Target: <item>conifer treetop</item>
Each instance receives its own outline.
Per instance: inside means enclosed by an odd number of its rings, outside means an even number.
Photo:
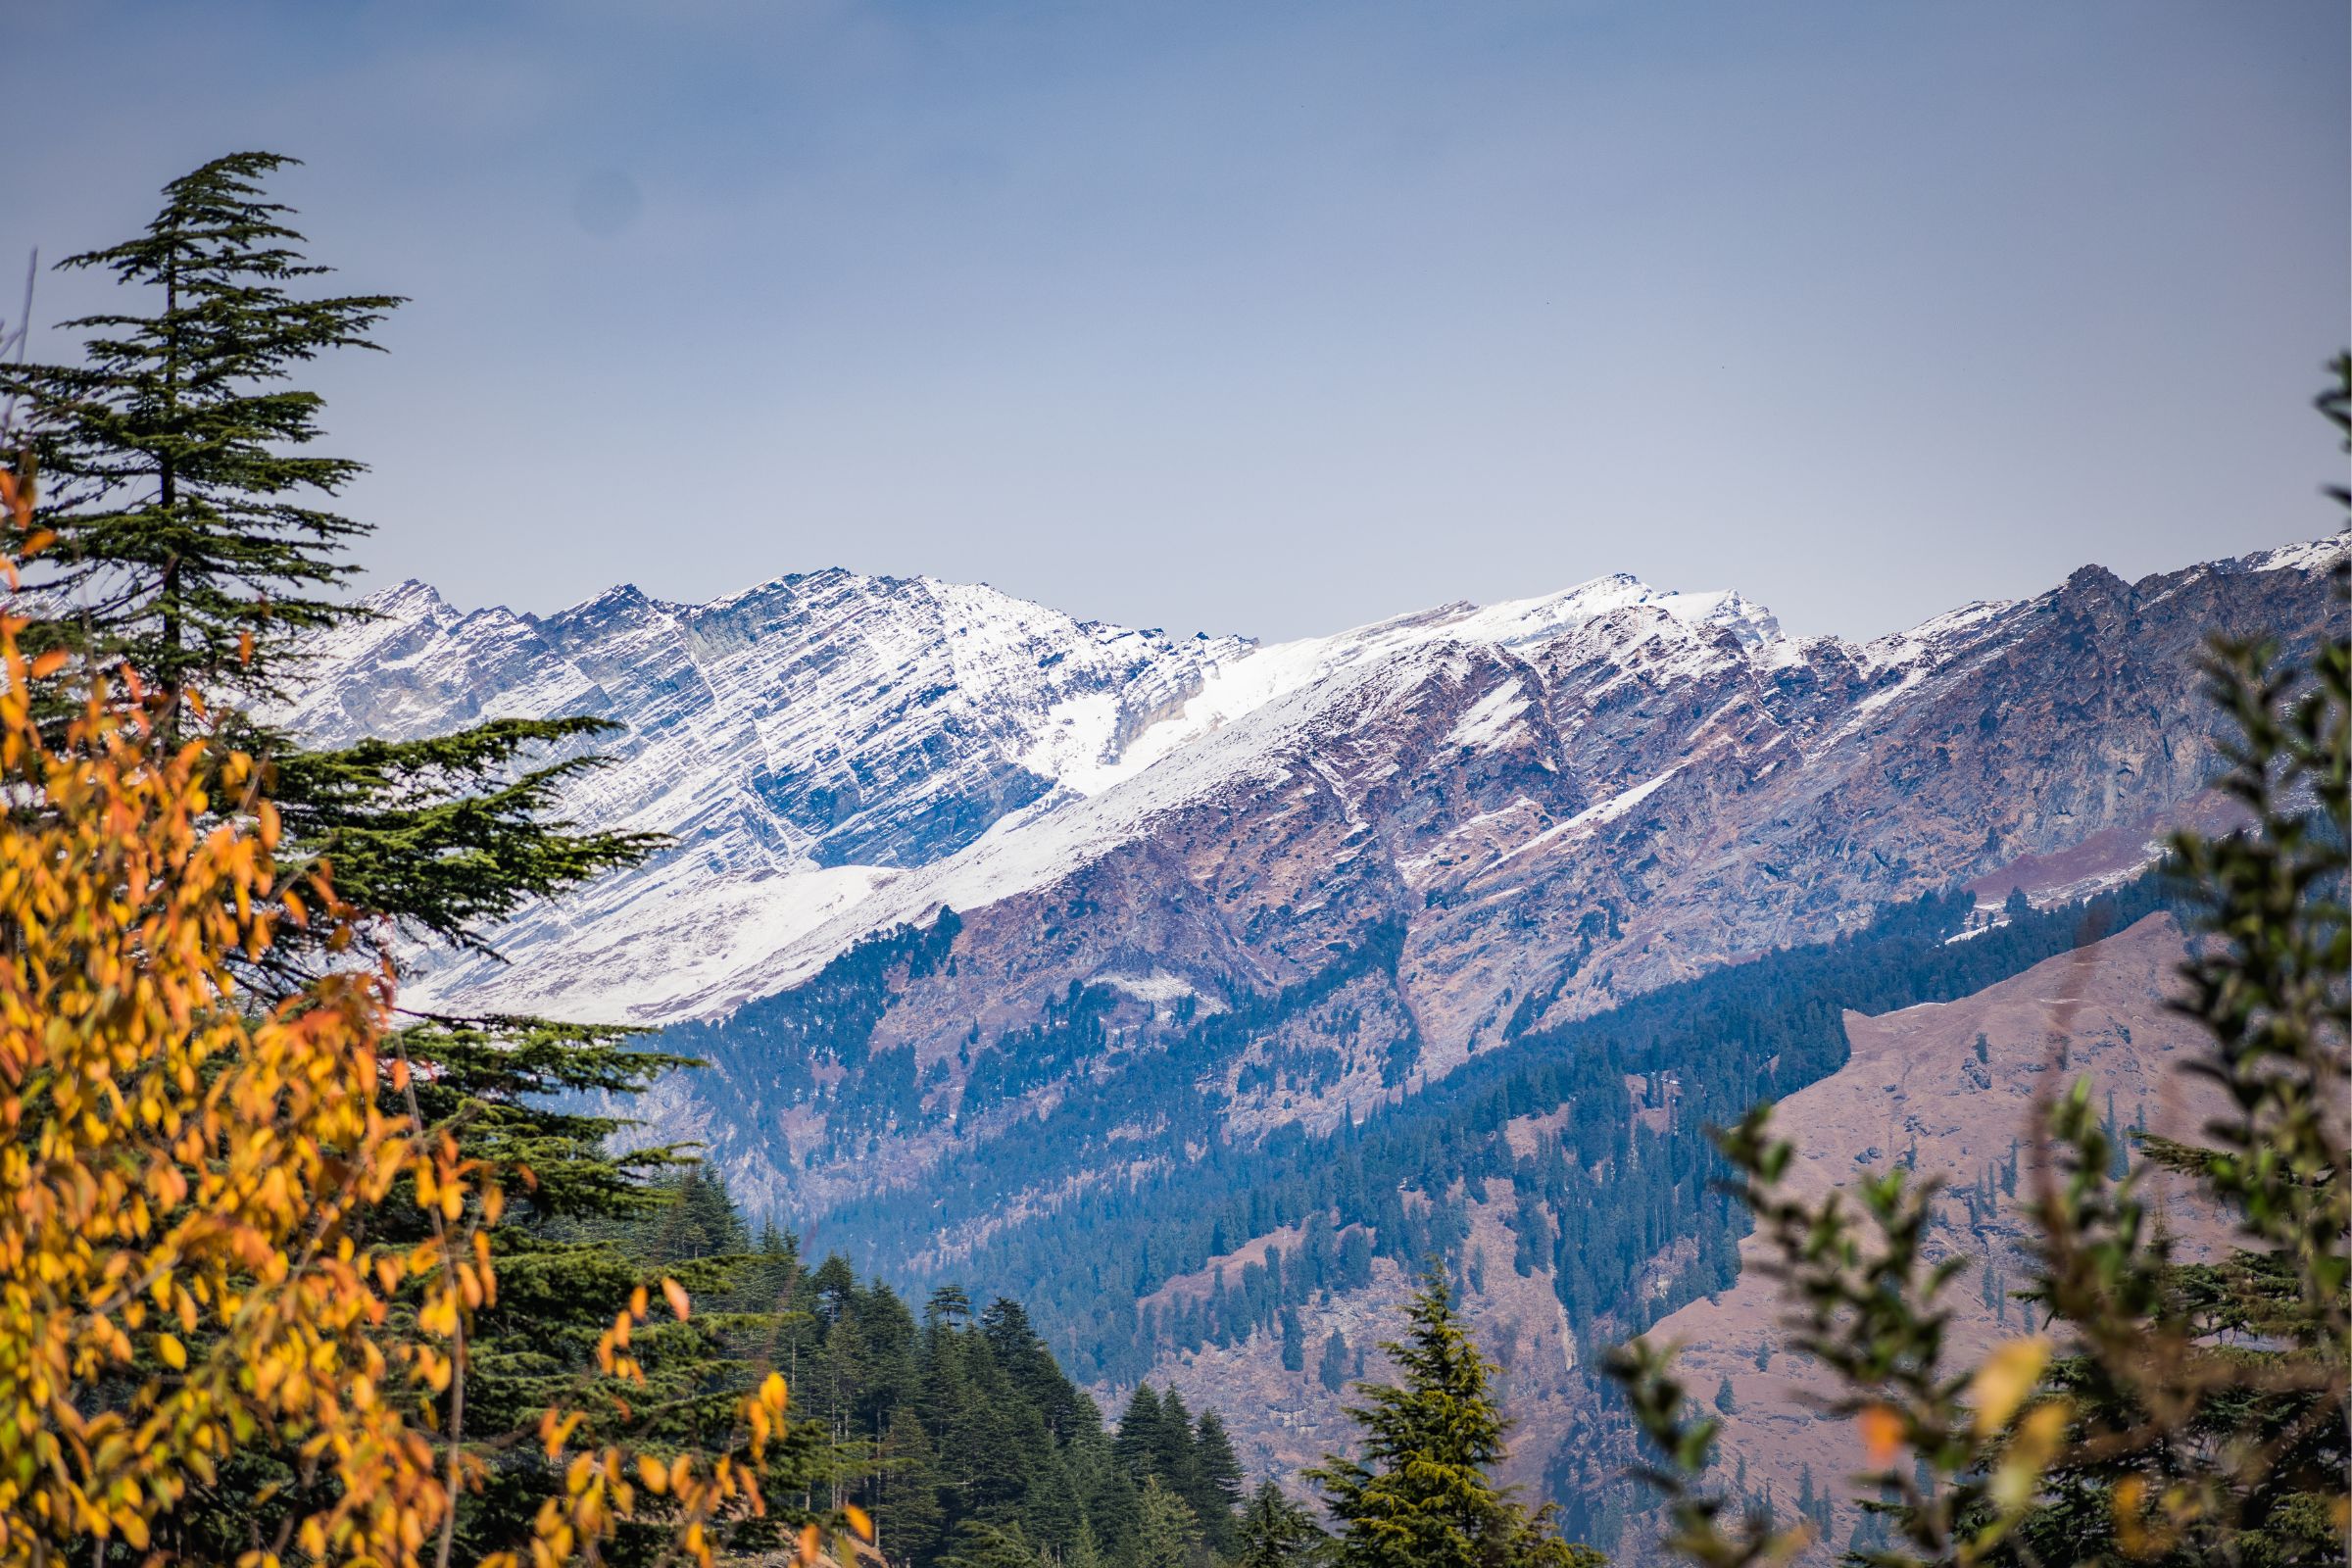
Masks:
[[[333,348],[377,348],[368,333],[404,301],[388,294],[297,298],[292,285],[329,270],[306,259],[287,205],[264,199],[263,179],[299,161],[270,152],[242,152],[214,160],[164,187],[164,206],[136,238],[66,258],[59,270],[108,271],[124,287],[161,295],[152,313],[103,312],[60,323],[84,335],[79,364],[16,366],[0,372],[0,388],[23,403],[48,491],[34,529],[56,535],[38,587],[67,607],[87,653],[131,663],[169,692],[198,681],[218,700],[274,695],[273,673],[299,633],[364,612],[325,595],[359,570],[341,552],[368,527],[320,506],[365,470],[358,461],[302,452],[321,434],[319,394],[284,385],[294,368]]]
[[[1304,1476],[1323,1491],[1339,1532],[1337,1560],[1343,1568],[1581,1568],[1598,1558],[1556,1538],[1549,1509],[1530,1513],[1487,1474],[1506,1453],[1507,1422],[1493,1393],[1493,1372],[1459,1316],[1444,1269],[1433,1262],[1405,1312],[1411,1329],[1405,1340],[1382,1345],[1402,1375],[1398,1385],[1356,1384],[1366,1402],[1348,1410],[1364,1434],[1360,1459],[1331,1456]]]

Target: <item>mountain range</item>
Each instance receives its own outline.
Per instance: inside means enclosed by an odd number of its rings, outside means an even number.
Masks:
[[[1967,605],[1895,637],[1795,639],[1738,593],[1666,593],[1624,575],[1495,607],[1454,606],[1277,646],[1083,622],[984,587],[826,571],[785,577],[710,605],[664,604],[624,586],[554,616],[457,609],[416,581],[373,597],[372,617],[317,640],[309,683],[282,719],[320,741],[434,733],[481,716],[589,712],[626,725],[564,806],[578,821],[669,834],[663,853],[498,932],[501,958],[416,952],[407,999],[432,1008],[537,1012],[662,1026],[660,1045],[705,1058],[637,1106],[648,1137],[700,1139],[744,1201],[911,1284],[954,1277],[1025,1296],[1055,1351],[1106,1391],[1225,1356],[1309,1397],[1328,1355],[1359,1356],[1380,1291],[1436,1250],[1549,1376],[1514,1375],[1522,1399],[1554,1401],[1531,1475],[1559,1493],[1597,1450],[1572,1436],[1594,1336],[1650,1323],[1737,1276],[1736,1221],[1708,1192],[1702,1125],[1842,1069],[1845,1014],[1962,998],[2068,948],[2086,897],[2120,920],[2156,907],[2140,873],[2165,828],[2217,812],[2198,654],[2207,634],[2262,635],[2306,652],[2328,624],[2343,536],[2126,581],[2093,565],[2033,600]],[[1261,1469],[1288,1463],[1293,1428],[1244,1413],[1236,1437]]]
[[[2181,808],[2202,784],[2194,652],[2205,629],[2236,627],[2309,637],[2324,607],[2320,567],[2342,548],[2330,539],[2125,584],[2094,566],[2031,602],[1970,604],[1905,633],[1863,643],[1784,637],[1770,613],[1734,593],[1663,594],[1626,575],[1491,608],[1457,605],[1276,647],[1083,622],[986,587],[828,571],[785,577],[707,606],[661,603],[626,585],[553,616],[456,609],[416,580],[370,597],[371,617],[315,642],[311,680],[282,719],[320,742],[431,734],[482,716],[587,712],[626,726],[565,806],[582,822],[667,833],[672,848],[570,900],[534,907],[495,939],[505,960],[419,953],[409,995],[422,1006],[544,1010],[639,1024],[711,1018],[805,980],[864,935],[949,908],[1017,925],[1063,891],[1122,876],[1124,904],[1084,955],[1028,955],[981,1023],[1018,1019],[1071,978],[1169,996],[1292,978],[1353,920],[1385,909],[1412,925],[1410,1001],[1435,1070],[1496,1031],[1503,992],[1572,1009],[1759,948],[1832,934],[1878,900],[2061,851]],[[1221,855],[1198,831],[1209,819],[1241,827]]]

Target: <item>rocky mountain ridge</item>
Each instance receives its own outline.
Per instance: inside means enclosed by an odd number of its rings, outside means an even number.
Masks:
[[[663,605],[623,589],[551,618],[454,611],[421,585],[403,585],[318,654],[321,674],[288,717],[314,734],[415,733],[488,713],[592,711],[632,726],[566,808],[584,821],[669,831],[676,848],[499,934],[511,964],[427,958],[412,993],[430,1003],[657,1022],[700,1014],[688,1042],[714,1065],[672,1089],[658,1121],[710,1140],[750,1198],[800,1215],[919,1174],[967,1138],[985,1138],[1247,999],[1281,996],[1380,946],[1305,1016],[1232,1043],[1199,1079],[1227,1137],[1351,1121],[1528,1031],[1766,948],[1832,937],[1881,904],[2156,825],[2196,803],[2207,767],[2195,653],[2209,628],[2315,637],[2341,537],[2126,583],[2094,566],[2031,602],[1974,605],[1874,643],[1791,639],[1737,594],[1665,595],[1624,575],[1492,608],[1456,606],[1274,648],[1082,623],[986,589],[831,571],[785,578],[707,607]],[[884,931],[924,925],[956,910],[953,951],[937,965],[880,971],[852,1016],[764,1023],[762,997],[791,1013]],[[1054,1044],[1081,1011],[1101,1048]]]
[[[1286,1420],[1236,1434],[1269,1470],[1322,1442],[1332,1403],[1298,1379],[1331,1332],[1360,1354],[1386,1298],[1433,1250],[1459,1270],[1511,1361],[1514,1406],[1561,1439],[1530,1447],[1522,1479],[1588,1499],[1619,1461],[1569,1442],[1592,1405],[1588,1346],[1731,1287],[1738,1255],[1696,1125],[1822,1081],[1847,1057],[1838,1012],[1956,997],[2034,962],[2072,917],[2016,912],[2012,887],[2050,905],[2129,886],[2166,826],[2207,812],[2212,731],[2197,661],[2206,634],[2266,635],[2305,653],[2328,624],[2344,536],[2127,582],[2093,566],[2032,601],[1972,606],[1873,643],[1790,639],[1738,595],[1664,595],[1622,576],[1501,607],[1457,606],[1275,648],[1092,626],[979,589],[827,572],[782,580],[713,607],[663,606],[618,591],[562,616],[464,615],[411,586],[323,657],[294,720],[318,734],[416,733],[490,712],[603,711],[635,727],[569,807],[580,819],[669,830],[676,849],[500,934],[511,967],[425,961],[412,995],[469,1005],[668,1022],[662,1044],[706,1061],[630,1106],[651,1138],[700,1140],[742,1200],[911,1289],[947,1279],[1020,1296],[1072,1373],[1112,1392],[1147,1374],[1280,1389]]]
[[[787,576],[708,605],[663,604],[626,585],[545,618],[497,608],[463,612],[414,579],[368,599],[373,617],[318,638],[309,647],[308,684],[276,719],[322,742],[430,734],[486,717],[586,712],[626,726],[594,748],[613,759],[571,790],[564,811],[585,823],[671,834],[673,849],[561,905],[533,907],[497,938],[512,965],[419,953],[415,995],[459,1006],[506,1004],[522,975],[545,978],[529,1000],[574,1015],[649,1022],[743,1000],[738,970],[908,869],[954,854],[1004,815],[1093,787],[1093,773],[1250,645],[1239,638],[1179,640],[1065,616],[985,587],[830,571]],[[592,960],[568,961],[584,939]]]

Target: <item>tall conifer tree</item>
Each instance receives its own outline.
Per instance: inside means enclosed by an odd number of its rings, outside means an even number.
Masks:
[[[1140,1520],[1134,1555],[1135,1568],[1188,1568],[1201,1538],[1197,1513],[1177,1492],[1165,1488],[1156,1476],[1146,1479],[1141,1497]]]
[[[163,207],[138,237],[68,259],[65,269],[107,273],[122,288],[123,307],[64,323],[84,336],[78,363],[0,368],[0,388],[24,416],[45,483],[29,530],[3,542],[13,555],[40,545],[15,611],[34,617],[28,640],[132,672],[161,702],[167,726],[229,742],[272,767],[288,870],[324,858],[339,896],[408,939],[488,952],[488,929],[528,899],[551,896],[644,855],[652,838],[577,831],[552,814],[564,781],[596,761],[581,748],[610,725],[566,715],[498,721],[453,735],[314,751],[254,715],[299,678],[298,639],[368,612],[336,597],[358,569],[345,553],[368,528],[330,508],[363,465],[315,452],[323,401],[295,382],[302,368],[330,350],[374,347],[368,334],[401,301],[392,295],[319,293],[287,206],[267,199],[264,182],[294,160],[252,151],[215,160],[165,187]],[[631,1094],[678,1059],[628,1050],[622,1031],[526,1018],[420,1018],[395,1038],[417,1114],[507,1173],[508,1220],[496,1229],[502,1297],[478,1316],[466,1364],[467,1437],[497,1438],[580,1375],[601,1327],[650,1270],[590,1225],[663,1206],[644,1178],[675,1162],[667,1151],[609,1152],[616,1118],[556,1107],[555,1095]],[[188,1492],[176,1537],[233,1556],[268,1530],[294,1467],[262,1468]],[[488,1493],[465,1508],[459,1540],[472,1552],[517,1544],[536,1500],[562,1482],[521,1457],[493,1467]],[[291,931],[255,986],[262,993],[341,959]],[[376,1240],[425,1239],[416,1205],[396,1200],[374,1217]],[[712,1350],[696,1329],[673,1339],[672,1372]],[[70,664],[53,677],[60,695],[83,677]]]
[[[294,160],[249,151],[215,160],[165,187],[165,204],[140,236],[65,260],[63,270],[105,271],[155,309],[98,314],[62,323],[86,335],[80,364],[11,367],[0,382],[24,407],[33,432],[45,496],[34,526],[55,535],[36,579],[106,661],[125,660],[168,694],[168,721],[177,720],[181,686],[196,681],[223,699],[270,694],[292,638],[350,617],[351,607],[324,596],[358,572],[342,552],[368,529],[325,506],[365,466],[305,450],[318,435],[319,396],[287,384],[297,367],[333,348],[374,348],[368,333],[403,301],[391,295],[296,296],[297,286],[328,270],[306,261],[284,205],[265,200],[261,180]]]
[[[1306,1568],[1325,1559],[1332,1543],[1307,1510],[1290,1498],[1275,1482],[1267,1481],[1252,1494],[1237,1525],[1238,1548],[1234,1559],[1236,1568]]]
[[[1444,1270],[1433,1264],[1406,1311],[1412,1330],[1406,1341],[1383,1345],[1403,1375],[1401,1386],[1357,1385],[1368,1403],[1348,1409],[1364,1435],[1360,1460],[1332,1455],[1304,1474],[1325,1493],[1330,1513],[1339,1526],[1337,1561],[1343,1568],[1577,1568],[1599,1562],[1595,1554],[1558,1540],[1547,1509],[1532,1515],[1490,1479],[1489,1470],[1505,1456],[1507,1424],[1491,1392],[1493,1372],[1456,1313]]]
[[[1234,1510],[1242,1498],[1243,1479],[1241,1467],[1220,1415],[1215,1409],[1204,1410],[1197,1422],[1193,1456],[1197,1490],[1188,1497],[1200,1517],[1206,1542],[1220,1556],[1231,1556],[1236,1544]]]

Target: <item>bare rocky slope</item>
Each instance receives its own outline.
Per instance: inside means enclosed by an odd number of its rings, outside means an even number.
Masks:
[[[2024,1206],[2033,1196],[2037,1102],[2084,1075],[2120,1124],[2183,1139],[2226,1108],[2217,1087],[2182,1070],[2205,1043],[2194,1023],[2168,1008],[2184,944],[2173,915],[2160,912],[1969,996],[1874,1016],[1848,1012],[1841,1022],[1852,1052],[1844,1066],[1779,1102],[1775,1125],[1800,1149],[1791,1187],[1812,1198],[1901,1160],[1949,1186],[1928,1247],[1932,1258],[1960,1254],[1972,1262],[1946,1296],[1956,1364],[1980,1355],[2000,1336],[2024,1332],[2021,1307],[1984,1299],[1987,1273],[2002,1291],[2023,1281]],[[1744,1241],[1735,1283],[1690,1300],[1649,1327],[1652,1340],[1681,1345],[1684,1381],[1707,1400],[1728,1378],[1736,1406],[1725,1418],[1716,1482],[1774,1498],[1786,1519],[1807,1481],[1835,1498],[1832,1539],[1806,1560],[1832,1561],[1858,1520],[1847,1479],[1863,1466],[1854,1428],[1820,1415],[1807,1397],[1834,1392],[1833,1380],[1789,1346],[1776,1285],[1755,1268],[1761,1243]],[[1625,1437],[1580,1353],[1548,1267],[1522,1273],[1510,1263],[1536,1199],[1492,1179],[1466,1198],[1467,1230],[1453,1268],[1467,1318],[1497,1362],[1516,1429],[1506,1477],[1540,1497],[1606,1481],[1574,1462],[1587,1453],[1602,1467],[1634,1455],[1594,1436]],[[1311,1354],[1301,1369],[1285,1370],[1278,1333],[1262,1329],[1234,1345],[1161,1348],[1147,1377],[1226,1411],[1244,1461],[1254,1474],[1285,1476],[1348,1443],[1348,1394],[1325,1387]],[[1375,1380],[1386,1371],[1377,1344],[1401,1334],[1405,1270],[1383,1258],[1365,1283],[1313,1298],[1297,1310],[1308,1346],[1320,1348],[1335,1331],[1351,1347],[1373,1347],[1363,1365]],[[1558,1156],[1569,1119],[1557,1111],[1514,1117],[1505,1130],[1515,1157],[1531,1165]],[[2166,1215],[2189,1257],[2226,1244],[2216,1218],[2174,1192]],[[1680,1098],[1667,1083],[1652,1125],[1666,1133]],[[1248,1247],[1215,1259],[1194,1277],[1244,1266]],[[1643,1560],[1639,1527],[1613,1545],[1630,1560]],[[1662,1285],[1672,1272],[1670,1257],[1649,1278]]]
[[[1948,1185],[1926,1248],[1931,1260],[1959,1255],[1971,1265],[1946,1295],[1954,1365],[1974,1364],[1999,1338],[2027,1332],[2025,1309],[2003,1298],[2024,1279],[2040,1126],[2047,1103],[2082,1076],[2120,1125],[2189,1143],[2230,1106],[2221,1087],[2183,1069],[2211,1050],[2208,1036],[2165,1001],[2180,994],[2181,928],[2162,913],[1961,1001],[1845,1021],[1853,1055],[1838,1073],[1793,1095],[1776,1109],[1780,1131],[1801,1151],[1791,1169],[1790,1190],[1812,1199],[1902,1160]],[[1785,1504],[1797,1497],[1805,1471],[1838,1498],[1832,1544],[1842,1544],[1858,1514],[1844,1499],[1863,1457],[1853,1426],[1822,1417],[1806,1397],[1836,1393],[1834,1381],[1806,1356],[1790,1352],[1776,1285],[1752,1266],[1761,1245],[1750,1237],[1735,1288],[1681,1307],[1651,1332],[1684,1345],[1687,1381],[1705,1396],[1729,1378],[1738,1408],[1725,1419],[1722,1463]],[[2174,1184],[2159,1183],[2165,1216],[2186,1259],[2212,1255],[2229,1242],[2226,1226]]]
[[[2008,903],[2021,886],[2048,909],[2107,889],[2106,914],[2134,918],[2155,906],[2134,876],[2165,825],[2207,811],[2211,716],[2198,697],[2200,642],[2215,629],[2308,649],[2327,624],[2343,537],[2126,582],[2093,566],[2030,602],[1967,607],[1896,638],[1794,641],[1737,594],[1666,595],[1626,577],[1489,609],[1461,606],[1276,648],[1080,623],[985,589],[825,571],[706,606],[661,605],[625,589],[555,617],[457,612],[416,584],[379,601],[382,617],[328,644],[292,720],[319,736],[421,733],[485,713],[599,711],[633,728],[570,806],[581,819],[670,831],[673,851],[503,932],[508,966],[420,956],[413,994],[439,1004],[668,1024],[661,1044],[707,1059],[639,1105],[649,1137],[702,1139],[742,1199],[913,1288],[953,1277],[1023,1297],[1064,1364],[1112,1396],[1141,1377],[1173,1380],[1226,1411],[1251,1469],[1281,1474],[1335,1441],[1337,1401],[1317,1374],[1336,1331],[1348,1374],[1421,1257],[1444,1254],[1510,1376],[1521,1480],[1593,1509],[1615,1465],[1591,1377],[1592,1346],[1740,1287],[1736,1232],[1699,1127],[1752,1102],[1854,1083],[1841,1010],[1949,1005],[2074,945],[2075,917]],[[1877,1118],[1860,1149],[1825,1121],[1834,1160],[1890,1158],[1884,1080],[1845,1120]],[[1905,1109],[1925,1158],[1942,1147],[1934,1096]],[[1854,1062],[1881,1048],[1855,1024]],[[1950,1154],[1978,1158],[1976,1122]]]
[[[1760,617],[1623,591],[1586,614],[1546,614],[1527,641],[1473,640],[1456,625],[1352,662],[1234,716],[1096,794],[998,825],[961,851],[893,879],[770,960],[804,1002],[823,992],[807,978],[875,928],[957,911],[952,961],[890,969],[846,1036],[794,1003],[745,1005],[684,1033],[715,1070],[679,1088],[672,1115],[712,1138],[745,1191],[806,1218],[873,1184],[913,1180],[950,1148],[1049,1102],[1072,1071],[1099,1076],[1213,1011],[1306,985],[1376,939],[1395,946],[1324,1005],[1258,1031],[1200,1074],[1230,1136],[1292,1123],[1327,1131],[1525,1033],[1774,946],[1824,940],[1860,922],[1874,906],[2116,837],[2127,869],[2158,826],[2197,804],[2209,762],[2195,656],[2208,629],[2263,630],[2308,645],[2327,614],[2322,549],[2124,582],[2091,567],[2034,602],[1973,609],[1874,646],[1779,640]],[[860,1103],[856,1083],[802,1081],[801,1056],[816,1079],[902,1052],[919,1093]],[[1102,1044],[1053,1046],[1071,1007],[1093,1012]]]

